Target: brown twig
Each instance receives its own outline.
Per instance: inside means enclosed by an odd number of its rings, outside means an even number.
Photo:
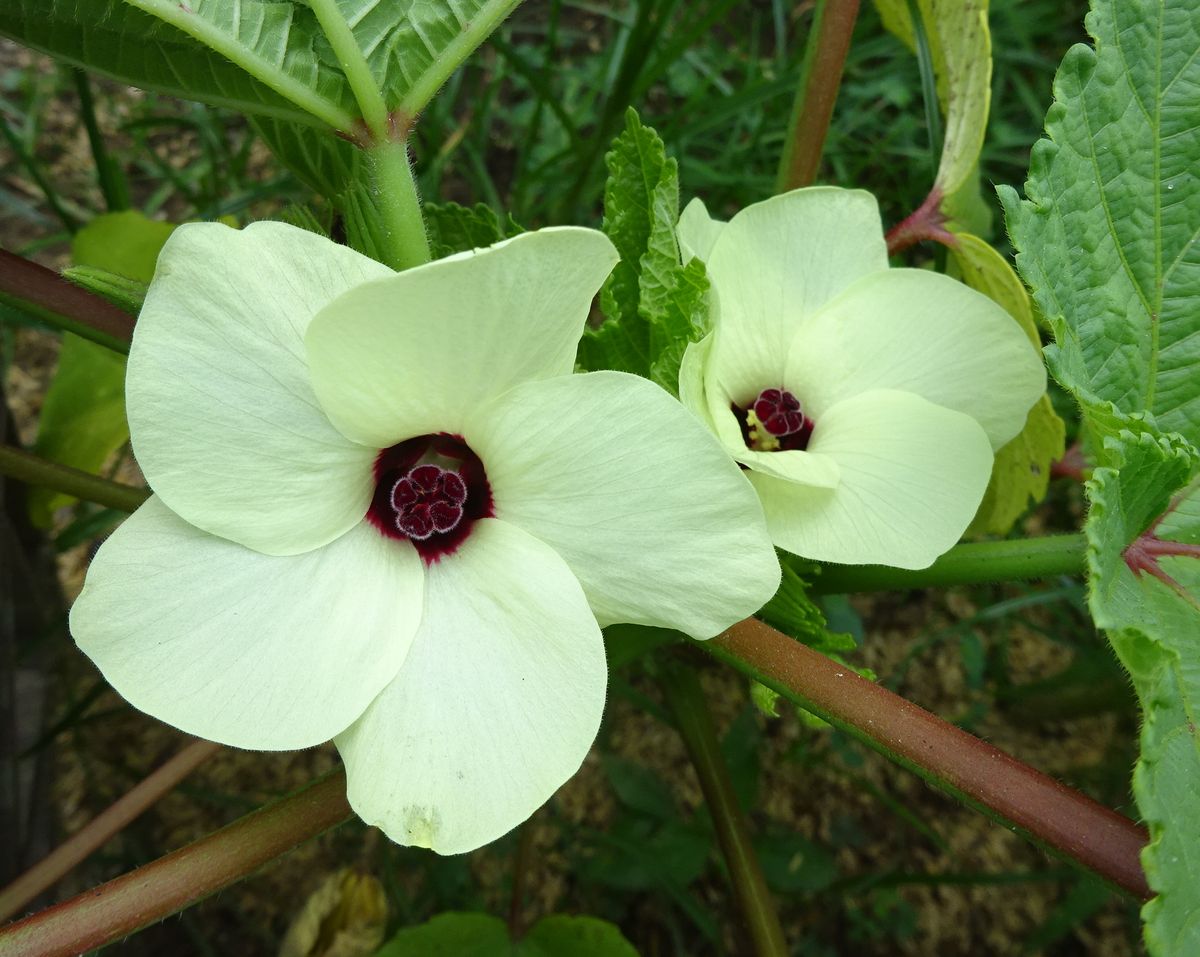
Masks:
[[[55,906],[0,929],[0,957],[67,957],[106,945],[166,917],[247,876],[262,865],[347,819],[351,813],[345,794],[345,773],[340,769],[303,789],[264,807],[222,829],[160,859]]]
[[[813,184],[816,177],[860,6],[859,0],[822,0],[817,6],[805,56],[803,72],[795,97],[788,136],[777,175],[776,193]]]
[[[1153,897],[1140,862],[1140,852],[1149,840],[1146,830],[1125,817],[950,724],[759,621],[748,618],[708,644],[719,657],[874,746],[944,790],[1016,827],[1038,842],[1066,856],[1141,900]]]
[[[67,281],[53,271],[13,253],[0,249],[0,301],[21,309],[49,323],[80,335],[116,351],[127,352],[134,328],[135,318],[107,301]]]
[[[193,742],[144,779],[53,851],[0,892],[0,920],[4,920],[20,910],[30,901],[53,885],[82,861],[173,789],[177,784],[217,750],[221,746],[212,742],[199,740]]]

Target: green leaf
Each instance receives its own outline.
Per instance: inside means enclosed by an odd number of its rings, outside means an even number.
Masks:
[[[937,80],[938,97],[946,123],[940,162],[935,181],[935,188],[947,197],[965,186],[971,186],[985,135],[990,104],[991,61],[991,42],[987,19],[988,0],[916,0],[928,41]],[[915,48],[915,38],[907,0],[876,0],[876,6],[886,27],[911,48]]]
[[[1200,182],[1194,174],[1200,143],[1195,91],[1200,84],[1200,6],[1190,0],[1096,0],[1086,22],[1097,49],[1078,44],[1068,52],[1055,78],[1055,102],[1045,118],[1048,137],[1034,146],[1024,202],[1006,187],[1000,193],[1018,254],[1017,265],[1054,330],[1056,344],[1047,351],[1053,373],[1067,389],[1112,402],[1122,412],[1150,411],[1163,431],[1179,432],[1195,446],[1200,441],[1200,245],[1194,242],[1200,227]]]
[[[0,6],[0,33],[57,58],[135,86],[287,121],[350,130],[357,114],[349,88],[312,14],[305,4],[270,0],[190,0],[190,4],[172,0],[8,0]]]
[[[542,919],[534,926],[522,941],[515,953],[526,957],[637,957],[637,952],[616,926],[594,917],[582,916],[553,915]]]
[[[401,121],[411,121],[427,104],[455,70],[518,4],[521,0],[406,0],[400,16],[397,3],[382,3],[377,0],[337,0],[337,6],[349,25],[388,107],[402,114]]]
[[[1158,895],[1143,908],[1147,949],[1157,957],[1189,957],[1200,952],[1200,912],[1194,904],[1200,879],[1200,749],[1196,729],[1200,716],[1200,603],[1200,559],[1194,555],[1164,555],[1154,564],[1162,579],[1138,563],[1128,545],[1148,529],[1162,542],[1200,543],[1200,492],[1194,484],[1184,492],[1156,526],[1152,525],[1170,504],[1170,493],[1188,481],[1200,460],[1198,452],[1177,436],[1161,436],[1145,423],[1136,431],[1125,430],[1106,440],[1111,466],[1096,468],[1087,488],[1091,504],[1086,530],[1089,539],[1090,607],[1097,625],[1106,631],[1112,647],[1129,672],[1142,705],[1141,755],[1132,779],[1138,807],[1150,830],[1151,842],[1141,857],[1151,886]]]
[[[65,61],[137,86],[227,107],[254,117],[261,135],[295,173],[327,197],[339,196],[362,172],[353,147],[330,135],[334,131],[356,138],[362,134],[361,113],[341,64],[309,3],[298,0],[91,0],[13,0],[0,5],[0,33]],[[457,67],[517,5],[520,0],[406,0],[381,4],[379,0],[334,0],[369,73],[402,133]],[[292,128],[298,125],[318,128],[315,133]]]
[[[400,930],[394,937],[377,952],[376,957],[509,957],[514,953],[505,922],[488,914],[450,912],[437,915],[425,924]]]
[[[579,360],[586,369],[616,369],[649,377],[668,390],[677,394],[679,365],[688,342],[698,340],[707,332],[709,283],[702,263],[696,259],[683,266],[675,233],[679,212],[678,168],[654,130],[642,124],[634,110],[627,111],[625,131],[616,138],[606,160],[609,173],[605,191],[605,230],[622,257],[601,292],[601,307],[608,320],[597,329],[589,329],[580,344]]]
[[[524,231],[510,215],[505,215],[503,222],[491,207],[483,203],[468,207],[453,202],[442,204],[425,204],[423,211],[429,235],[431,254],[434,259],[477,248],[483,248],[516,235]]]
[[[498,918],[486,914],[450,912],[438,915],[425,924],[402,930],[376,953],[376,957],[637,957],[637,952],[614,925],[594,917],[555,915],[541,919],[518,942],[511,941],[506,924]]]
[[[1041,501],[1047,491],[1051,464],[1062,456],[1065,448],[1065,425],[1054,410],[1048,396],[1043,395],[1030,411],[1023,430],[997,452],[990,482],[978,511],[968,530],[969,534],[1006,534],[1030,505]],[[1041,349],[1041,341],[1025,288],[1003,257],[987,243],[972,234],[960,233],[950,251],[965,283],[986,295],[1005,309],[1028,335],[1035,348]]]
[[[114,451],[129,440],[124,401],[125,357],[67,332],[63,337],[57,372],[49,388],[40,415],[35,451],[49,460],[91,472],[98,472]],[[72,252],[75,263],[103,270],[136,283],[148,283],[153,275],[158,252],[175,226],[149,219],[137,211],[126,211],[99,216],[73,237]],[[49,527],[55,510],[75,501],[71,496],[38,487],[30,492],[29,507],[32,520],[43,527]]]
[[[272,117],[252,116],[249,121],[275,156],[303,182],[321,196],[334,200],[365,178],[365,156],[363,151],[344,139],[330,135],[325,131],[292,123]]]
[[[808,595],[808,581],[794,568],[791,556],[781,553],[781,584],[775,595],[759,612],[759,616],[770,625],[823,653],[834,655],[855,650],[857,645],[853,635],[829,632],[825,617],[820,608]]]

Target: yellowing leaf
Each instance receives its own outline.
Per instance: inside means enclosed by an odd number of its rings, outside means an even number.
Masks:
[[[124,401],[125,357],[67,332],[63,338],[56,375],[48,391],[41,412],[35,449],[39,455],[58,463],[93,472],[98,471],[113,452],[129,440]],[[149,219],[139,212],[125,211],[99,216],[75,236],[72,246],[74,263],[98,268],[140,282],[151,281],[158,253],[175,226]],[[55,510],[74,501],[71,496],[36,487],[29,497],[30,518],[41,527],[49,527]]]
[[[1043,395],[1030,411],[1023,430],[997,452],[990,482],[976,516],[968,530],[969,534],[1005,534],[1032,502],[1039,502],[1045,495],[1049,479],[1051,463],[1062,456],[1065,444],[1065,425],[1053,409],[1048,397]],[[1024,287],[1009,264],[987,243],[972,234],[956,234],[957,243],[951,252],[966,284],[982,292],[1009,312],[1040,350],[1040,341],[1029,298]]]
[[[968,183],[981,151],[990,107],[991,43],[987,19],[987,0],[917,0],[929,46],[937,81],[938,95],[946,125],[942,154],[935,184],[944,197],[952,194]],[[875,0],[886,28],[915,50],[914,32],[906,0]]]

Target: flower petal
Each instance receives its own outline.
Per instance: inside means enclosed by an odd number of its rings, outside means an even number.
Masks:
[[[607,674],[602,636],[576,579],[550,547],[504,521],[479,520],[459,551],[428,568],[425,614],[403,669],[358,720],[335,740],[347,768],[349,802],[366,823],[379,826],[398,843],[429,847],[443,854],[463,853],[496,839],[526,819],[579,768],[598,730],[604,703]]]
[[[810,449],[837,461],[841,482],[833,489],[811,488],[752,471],[749,475],[762,500],[773,539],[783,549],[808,558],[850,564],[879,563],[905,568],[925,568],[958,540],[974,515],[989,480],[993,456],[985,433],[971,417],[933,404],[910,393],[871,389],[826,409],[815,428]]]
[[[780,572],[752,489],[714,438],[672,397],[645,379],[615,372],[596,372],[523,384],[481,411],[464,435],[486,465],[497,516],[540,538],[561,555],[580,582],[600,623],[629,622],[675,628],[701,639],[709,638],[759,609],[777,589]]]
[[[478,405],[525,380],[570,373],[592,299],[618,257],[606,236],[594,230],[564,227],[523,234],[485,249],[440,260],[356,289],[329,306],[313,322],[306,340],[315,389],[331,420],[352,440],[383,447],[418,434],[461,431],[462,420]]]
[[[876,200],[867,192],[815,186],[784,194],[742,209],[721,232],[707,261],[708,274],[715,290],[719,314],[713,360],[717,378],[739,404],[745,405],[764,388],[782,386],[788,351],[803,322],[827,301],[864,275],[888,269],[887,253]]]
[[[421,615],[423,578],[422,563],[411,545],[386,539],[364,522],[325,547],[292,557],[269,556],[198,530],[174,514],[155,496],[148,500],[104,543],[91,565],[83,591],[70,611],[73,637],[117,691],[139,709],[192,734],[238,747],[271,750],[303,748],[328,740],[355,720],[400,668]]]
[[[687,204],[680,217],[677,228],[677,238],[680,246],[681,260],[685,264],[693,258],[708,261],[712,248],[727,223],[711,218],[703,202],[699,198],[695,198]]]
[[[152,488],[174,512],[201,529],[270,554],[293,554],[324,545],[361,521],[372,494],[371,464],[377,450],[353,445],[330,425],[310,387],[301,339],[309,319],[327,302],[353,286],[392,271],[320,236],[282,223],[260,222],[238,231],[216,223],[190,224],[176,229],[165,246],[135,330],[127,374],[127,405],[134,453]]]
[[[819,422],[822,410],[865,389],[884,388],[908,391],[972,417],[987,431],[993,449],[998,449],[1022,429],[1029,409],[1045,391],[1046,380],[1042,360],[1022,329],[1003,308],[984,295],[947,276],[923,270],[895,269],[862,279],[826,305],[795,342],[789,355],[786,379]]]

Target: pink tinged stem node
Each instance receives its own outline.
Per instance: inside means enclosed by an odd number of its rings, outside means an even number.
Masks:
[[[942,193],[936,186],[917,209],[905,219],[888,231],[885,237],[888,255],[895,255],[922,241],[931,240],[950,247],[957,246],[957,239],[945,226],[948,219],[941,209]]]

